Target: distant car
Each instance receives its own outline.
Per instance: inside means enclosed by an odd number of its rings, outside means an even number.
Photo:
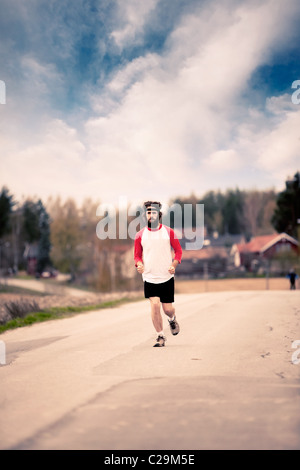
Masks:
[[[35,276],[37,279],[40,278],[46,279],[53,278],[57,277],[58,271],[54,269],[47,269],[49,270],[45,270],[41,273],[36,273],[36,276]]]

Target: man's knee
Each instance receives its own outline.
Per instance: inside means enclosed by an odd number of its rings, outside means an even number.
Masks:
[[[160,309],[160,298],[158,297],[150,297],[149,299],[152,306],[156,309]]]
[[[162,304],[164,312],[164,313],[168,315],[172,315],[173,314],[175,309],[174,308],[172,303],[164,303]]]

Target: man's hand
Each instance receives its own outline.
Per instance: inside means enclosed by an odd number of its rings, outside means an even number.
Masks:
[[[137,270],[141,275],[144,271],[144,266],[140,261],[137,265]]]
[[[178,261],[176,260],[174,260],[172,264],[169,268],[168,270],[170,274],[175,274],[175,271],[178,264]]]

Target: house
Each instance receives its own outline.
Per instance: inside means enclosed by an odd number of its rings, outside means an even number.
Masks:
[[[26,263],[26,268],[27,274],[31,275],[35,275],[37,270],[38,249],[38,244],[35,243],[31,244],[27,243],[25,247],[24,253],[23,256]]]
[[[199,250],[183,250],[181,264],[179,264],[176,270],[176,274],[179,276],[183,276],[196,277],[200,275],[209,276],[215,276],[226,272],[228,260],[228,252],[224,246],[219,246],[215,247],[211,246],[205,246]]]
[[[298,248],[299,244],[297,240],[285,233],[278,234],[277,232],[272,234],[254,237],[247,243],[238,244],[234,244],[232,248],[231,253],[234,259],[234,263],[235,267],[243,267],[251,271],[256,269],[263,261],[272,259],[276,255],[280,253],[298,252]]]
[[[224,275],[228,270],[232,270],[233,266],[231,255],[230,255],[232,246],[235,244],[245,243],[245,239],[243,235],[236,235],[228,234],[221,235],[217,232],[210,236],[207,233],[206,229],[204,227],[204,233],[203,248],[196,250],[188,250],[188,240],[184,237],[181,238],[180,242],[183,249],[182,262],[176,269],[176,273],[180,276],[198,277],[199,276],[215,277]],[[200,232],[195,232],[198,236],[200,239]]]

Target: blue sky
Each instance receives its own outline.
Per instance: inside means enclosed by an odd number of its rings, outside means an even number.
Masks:
[[[0,187],[6,185],[17,198],[36,196],[45,200],[50,196],[72,197],[80,203],[86,198],[115,203],[121,196],[137,203],[149,198],[161,199],[165,203],[178,196],[189,196],[192,192],[200,197],[208,190],[283,188],[285,179],[300,169],[300,106],[292,103],[292,83],[300,78],[300,5],[298,0],[184,0],[4,0],[0,0],[0,79],[6,83],[6,104],[0,104]]]

